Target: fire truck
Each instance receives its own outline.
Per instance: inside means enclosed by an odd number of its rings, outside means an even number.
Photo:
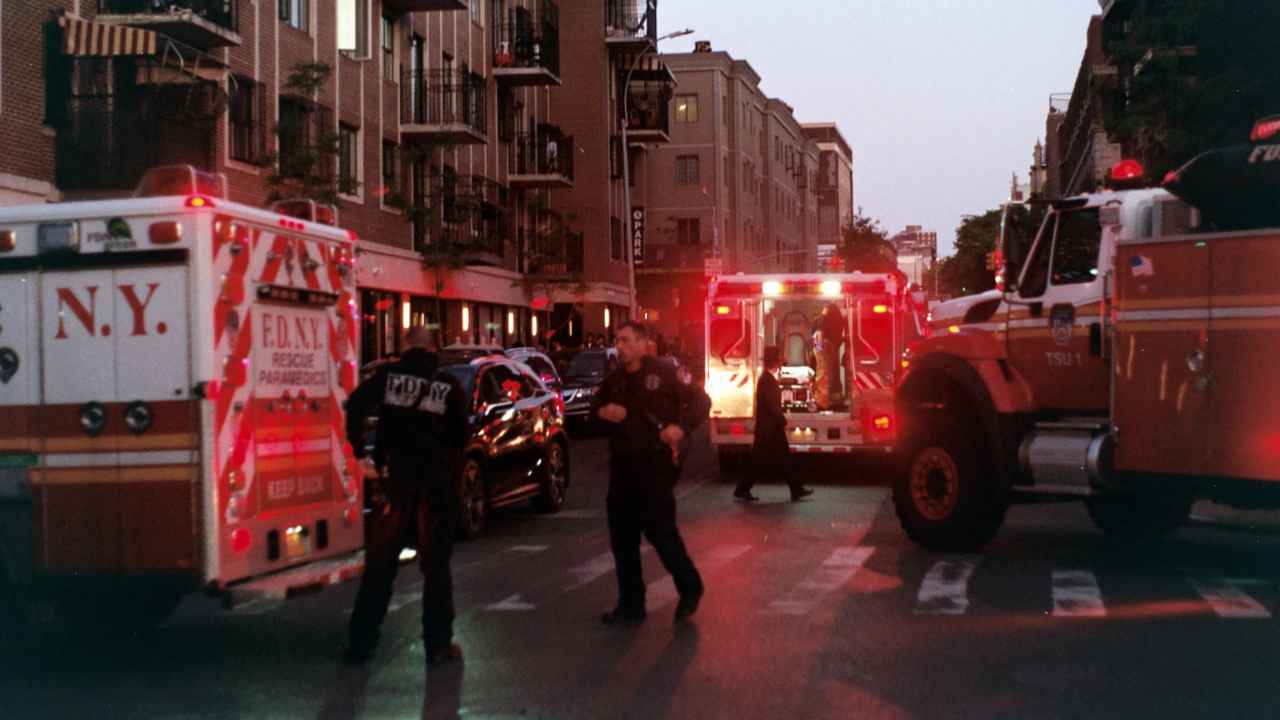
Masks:
[[[892,389],[903,348],[921,336],[923,297],[908,291],[900,275],[855,273],[839,274],[802,274],[734,275],[715,278],[709,283],[706,316],[705,387],[711,399],[711,440],[719,453],[722,470],[737,470],[752,443],[755,385],[763,370],[764,347],[778,346],[783,360],[779,378],[792,453],[843,453],[866,450],[886,453],[893,444]],[[839,361],[824,363],[824,345],[835,343]]]
[[[221,178],[179,167],[151,170],[133,198],[0,208],[0,433],[0,599],[37,607],[70,598],[72,605],[107,607],[109,598],[150,617],[163,615],[188,591],[202,588],[228,599],[287,594],[358,576],[363,566],[362,473],[345,439],[343,402],[357,381],[357,319],[354,292],[354,236],[335,227],[336,210],[313,206],[306,219],[229,202]]]
[[[1121,542],[1152,541],[1182,525],[1197,497],[1243,508],[1280,508],[1280,380],[1273,373],[1280,350],[1280,283],[1275,272],[1280,248],[1280,123],[1274,118],[1255,127],[1252,143],[1206,152],[1164,178],[1162,187],[1144,187],[1142,166],[1128,159],[1110,170],[1110,189],[1054,202],[1034,238],[1020,238],[1006,228],[1001,237],[1005,282],[1002,290],[971,304],[908,354],[894,405],[901,438],[893,495],[899,522],[912,540],[934,549],[976,549],[994,537],[1011,502],[1082,500],[1098,527]]]

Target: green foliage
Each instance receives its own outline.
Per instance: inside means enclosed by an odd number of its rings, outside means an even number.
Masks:
[[[939,294],[954,297],[979,293],[995,287],[995,275],[987,266],[987,257],[996,250],[1001,228],[1002,207],[977,215],[966,216],[955,232],[955,254],[940,261],[937,267]],[[1020,239],[1025,254],[1044,217],[1046,207],[1038,205],[1013,204],[1008,207],[1007,232],[1011,237]]]
[[[318,108],[314,107],[299,118],[282,118],[275,128],[278,148],[286,137],[294,142],[290,152],[267,155],[266,162],[272,169],[265,179],[269,192],[268,202],[291,198],[307,198],[318,202],[336,204],[341,192],[356,192],[357,186],[340,186],[341,180],[334,171],[339,149],[339,137],[336,131],[317,119]],[[290,94],[305,102],[310,100],[316,90],[326,82],[331,72],[331,67],[324,63],[297,63],[292,69],[285,85]]]
[[[870,273],[890,272],[896,269],[897,265],[896,251],[890,242],[887,233],[880,225],[879,221],[864,215],[860,206],[850,223],[843,231],[841,243],[836,252],[842,260],[845,273],[858,271]]]

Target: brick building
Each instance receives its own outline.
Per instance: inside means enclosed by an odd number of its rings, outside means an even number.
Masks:
[[[560,84],[559,8],[548,0],[276,0],[174,0],[157,12],[151,0],[33,0],[2,4],[0,55],[5,77],[0,104],[0,201],[9,203],[128,195],[147,166],[184,163],[226,176],[228,198],[261,207],[269,203],[275,169],[302,164],[336,191],[341,225],[359,234],[365,360],[398,350],[400,327],[412,321],[435,327],[443,341],[524,343],[550,324],[549,313],[522,275],[552,251],[543,245],[553,220],[547,190],[573,184],[573,140],[554,126],[550,87]]]
[[[855,213],[853,174],[853,151],[835,124],[807,124],[803,126],[806,137],[817,144],[820,152],[817,186],[818,218],[817,245],[830,248],[832,253],[842,240],[843,230],[851,224]],[[826,267],[819,261],[819,268]]]
[[[761,92],[760,77],[748,62],[711,49],[709,43],[700,43],[697,52],[660,55],[661,62],[676,80],[670,119],[670,142],[646,147],[635,177],[633,205],[645,214],[644,260],[635,269],[639,312],[668,338],[680,338],[687,352],[696,356],[702,347],[707,260],[720,265],[721,272],[816,271],[819,230],[818,177],[822,153],[786,103]]]

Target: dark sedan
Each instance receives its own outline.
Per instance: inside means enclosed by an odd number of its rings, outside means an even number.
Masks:
[[[578,430],[589,424],[590,406],[606,375],[618,367],[618,357],[614,348],[583,350],[572,357],[565,373],[563,394],[566,411],[566,417]]]
[[[499,356],[485,356],[464,364],[446,366],[443,370],[461,382],[468,399],[471,425],[460,477],[460,534],[466,539],[482,533],[492,509],[530,500],[538,511],[555,513],[563,506],[570,481],[569,445],[564,426],[564,405],[559,394],[547,388],[527,365]]]

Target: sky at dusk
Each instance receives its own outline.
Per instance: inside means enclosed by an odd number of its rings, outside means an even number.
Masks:
[[[1035,141],[1042,138],[1050,94],[1071,91],[1083,51],[1088,19],[1101,11],[1096,0],[660,0],[659,31],[663,34],[688,27],[695,34],[662,42],[662,52],[690,52],[695,40],[710,40],[714,49],[748,61],[762,77],[763,91],[792,105],[800,122],[836,122],[854,150],[854,202],[892,233],[914,223],[939,232],[939,256],[951,255],[954,232],[963,215],[981,213],[1009,199],[1011,173],[1016,171],[1025,183]]]

